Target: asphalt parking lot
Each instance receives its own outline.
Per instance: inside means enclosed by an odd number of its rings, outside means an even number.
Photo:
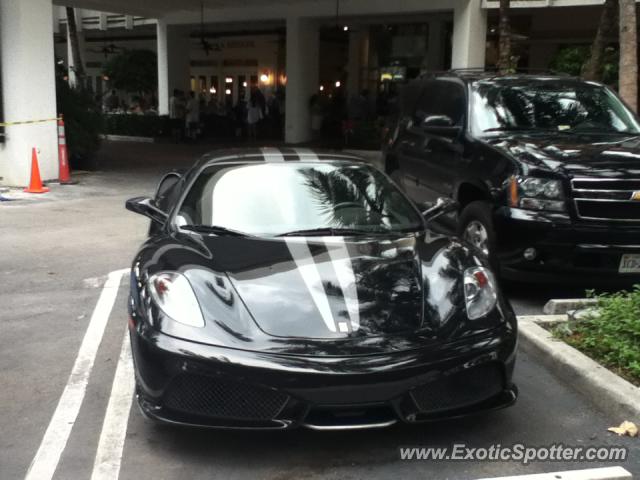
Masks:
[[[126,355],[120,360],[126,325],[127,275],[123,275],[117,289],[113,288],[113,308],[99,307],[105,316],[104,333],[95,338],[95,360],[77,416],[65,417],[67,427],[57,430],[45,461],[56,470],[53,478],[111,478],[116,466],[122,479],[199,479],[396,478],[475,478],[618,465],[640,475],[640,441],[610,434],[605,429],[625,419],[608,418],[585,399],[522,353],[514,377],[520,389],[520,399],[513,408],[463,420],[447,421],[419,426],[399,426],[377,431],[320,433],[304,430],[285,432],[245,432],[199,431],[155,426],[144,420],[135,407],[126,402],[127,385],[117,376],[126,370]],[[151,193],[160,174],[167,169],[187,165],[208,147],[134,144],[107,144],[101,153],[101,172],[77,176],[81,183],[73,186],[54,186],[49,198],[0,204],[0,348],[0,479],[23,478],[44,438],[67,382],[109,273],[126,268],[134,252],[146,233],[147,222],[123,209],[125,198]],[[487,447],[492,444],[542,446],[557,443],[579,446],[621,445],[630,449],[627,461],[610,464],[573,462],[523,464],[494,462],[400,461],[399,447],[447,446],[460,442],[472,447]],[[538,313],[547,298],[577,296],[581,289],[536,288],[513,285],[507,287],[518,314]],[[97,454],[111,466],[106,477],[93,469]],[[61,432],[69,428],[68,440]]]

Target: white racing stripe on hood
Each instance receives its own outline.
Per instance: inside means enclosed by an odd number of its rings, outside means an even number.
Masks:
[[[282,153],[279,149],[275,148],[266,147],[261,149],[262,153],[266,162],[271,163],[285,162],[284,157]]]
[[[295,153],[298,155],[301,161],[306,161],[304,160],[313,161],[318,161],[319,159],[318,155],[310,149],[302,148],[294,148]]]
[[[325,237],[324,242],[327,247],[329,255],[341,289],[343,293],[346,306],[350,321],[350,325],[347,327],[349,331],[357,331],[360,325],[359,312],[359,302],[358,298],[356,280],[350,255],[343,237]],[[342,331],[344,321],[339,326]]]
[[[304,282],[322,318],[328,329],[332,332],[336,332],[338,328],[332,313],[328,298],[324,288],[323,282],[306,241],[302,239],[285,238],[285,241],[293,259]],[[344,331],[342,325],[339,331]]]

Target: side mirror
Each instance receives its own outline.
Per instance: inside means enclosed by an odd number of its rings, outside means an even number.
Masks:
[[[179,182],[182,177],[181,173],[176,171],[171,171],[163,176],[163,177],[158,184],[156,190],[155,199],[161,198],[173,187]]]
[[[459,208],[459,203],[451,198],[443,197],[439,197],[435,205],[429,205],[431,207],[421,212],[426,221],[430,221],[440,216],[457,211]]]
[[[160,224],[164,224],[168,217],[167,213],[157,207],[151,198],[147,197],[136,197],[126,201],[125,206],[127,210],[143,215]]]

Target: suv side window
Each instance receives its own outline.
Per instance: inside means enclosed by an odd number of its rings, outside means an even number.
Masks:
[[[449,117],[453,120],[454,125],[463,125],[466,108],[466,100],[464,88],[459,84],[451,81],[441,80],[430,80],[425,83],[422,93],[417,106],[416,113],[423,116],[438,115],[445,115]]]

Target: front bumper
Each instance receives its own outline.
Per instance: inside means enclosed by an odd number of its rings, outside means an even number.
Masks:
[[[144,415],[161,422],[202,427],[250,429],[282,429],[303,426],[319,430],[371,428],[388,426],[398,422],[414,423],[462,416],[509,406],[516,400],[517,390],[511,381],[515,358],[517,332],[506,325],[468,340],[464,349],[456,348],[454,355],[434,357],[429,352],[417,351],[356,357],[309,357],[268,354],[203,345],[174,338],[150,329],[131,331],[131,338],[136,374],[138,403]]]
[[[496,211],[494,219],[497,237],[497,253],[501,274],[504,278],[532,282],[568,282],[580,284],[615,286],[628,286],[640,281],[640,274],[618,273],[622,254],[640,254],[640,228],[591,222],[575,222],[567,214],[535,212],[512,208],[502,207]],[[537,254],[535,258],[530,260],[524,258],[524,251],[528,248],[535,248]]]

